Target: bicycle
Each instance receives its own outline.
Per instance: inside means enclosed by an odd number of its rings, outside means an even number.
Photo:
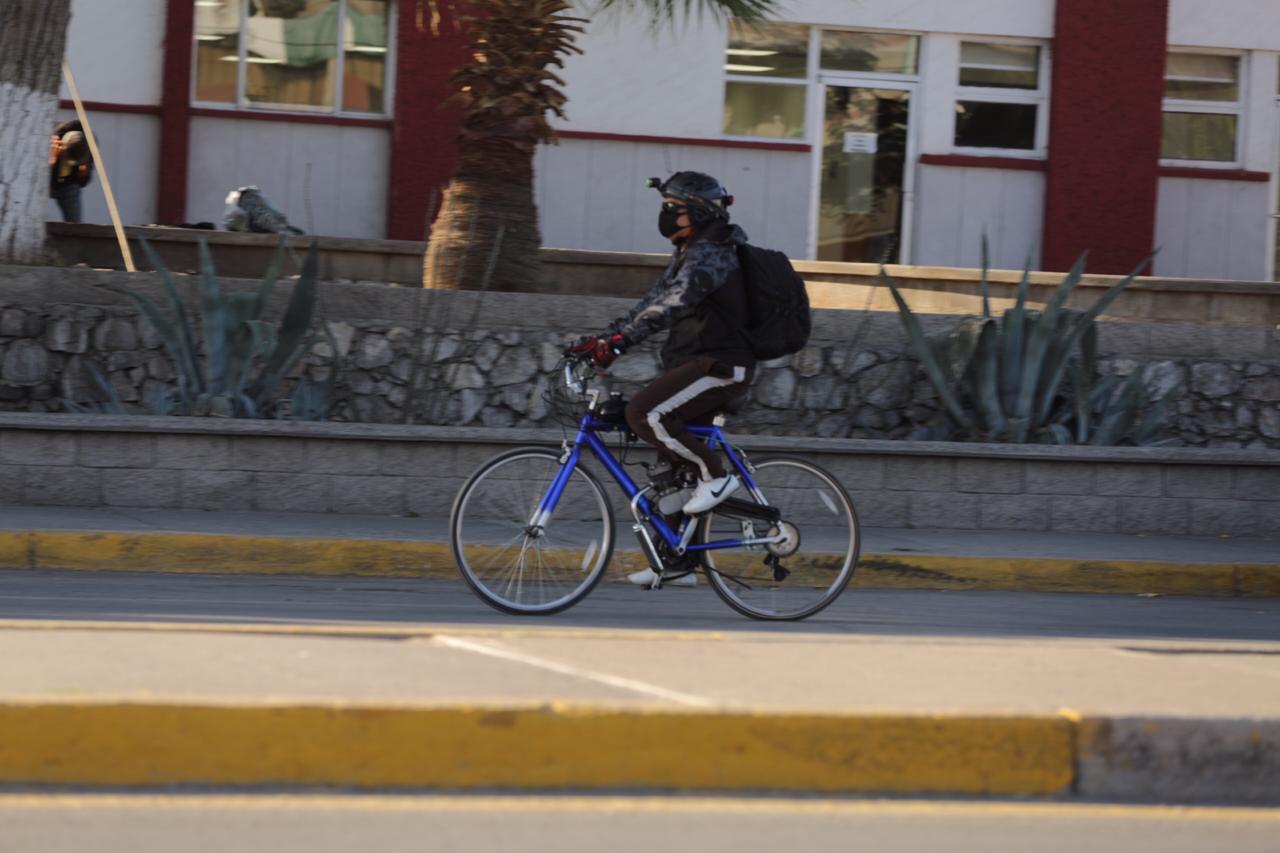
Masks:
[[[451,545],[459,573],[481,600],[506,614],[552,615],[584,599],[604,576],[614,551],[616,528],[614,509],[599,478],[582,464],[584,451],[589,451],[625,493],[641,551],[657,577],[652,588],[701,569],[714,591],[736,612],[759,620],[800,620],[816,614],[837,599],[852,578],[861,545],[856,510],[840,481],[823,469],[802,459],[775,457],[753,462],[723,434],[724,413],[717,414],[709,426],[691,426],[688,430],[722,451],[742,481],[741,497],[730,497],[705,514],[691,517],[679,513],[683,483],[677,473],[653,476],[648,485],[638,486],[626,470],[626,451],[619,462],[600,435],[620,431],[630,447],[621,396],[587,386],[595,371],[589,359],[566,357],[559,365],[575,411],[578,432],[571,443],[566,436],[559,450],[542,447],[521,448],[499,455],[482,466],[462,485],[449,517]]]

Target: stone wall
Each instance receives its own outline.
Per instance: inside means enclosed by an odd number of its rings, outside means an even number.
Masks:
[[[578,333],[599,329],[629,306],[630,300],[595,297],[431,291],[362,285],[321,285],[320,310],[336,345],[318,339],[302,367],[306,376],[324,382],[337,367],[331,419],[350,422],[538,427],[555,423],[546,395],[559,386],[552,372],[562,347]],[[88,366],[97,364],[124,403],[142,412],[155,391],[173,380],[173,368],[155,332],[128,301],[103,285],[125,285],[162,301],[154,276],[71,270],[0,268],[0,353],[0,409],[38,412],[63,410],[65,399],[82,404],[105,398]],[[935,417],[938,405],[931,385],[909,354],[896,312],[818,310],[812,346],[795,355],[761,367],[752,391],[752,403],[732,424],[740,433],[902,439]],[[1125,375],[1146,364],[1151,392],[1171,394],[1170,437],[1188,446],[1280,448],[1280,330],[1259,326],[1111,321],[1102,323],[1103,370]],[[612,371],[616,389],[628,394],[657,373],[654,351],[648,346],[621,359]],[[955,319],[944,315],[924,318],[933,330],[952,325]],[[227,280],[226,289],[247,289],[252,283]]]

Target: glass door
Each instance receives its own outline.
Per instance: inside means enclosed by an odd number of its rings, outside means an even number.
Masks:
[[[906,238],[911,196],[909,162],[912,89],[889,87],[877,81],[862,85],[824,80],[820,86],[822,101],[822,122],[818,136],[822,148],[818,161],[816,233],[816,259],[849,262],[899,263],[908,257]]]

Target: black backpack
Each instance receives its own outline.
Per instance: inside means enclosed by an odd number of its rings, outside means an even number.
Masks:
[[[811,310],[804,281],[794,269],[788,257],[782,252],[744,244],[737,249],[745,288],[748,296],[749,326],[744,335],[749,347],[757,360],[766,361],[797,352],[805,346],[811,333]]]

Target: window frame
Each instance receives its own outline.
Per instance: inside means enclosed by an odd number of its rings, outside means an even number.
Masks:
[[[1051,87],[1052,43],[1041,39],[967,35],[959,35],[955,41],[956,48],[952,95],[949,101],[952,107],[949,132],[949,152],[956,155],[1035,160],[1044,160],[1047,156],[1049,133],[1049,104]],[[962,101],[998,104],[1030,105],[1036,107],[1036,124],[1033,147],[1029,149],[1015,148],[963,146],[956,143],[958,116],[955,108]],[[963,66],[961,60],[964,43],[1002,45],[1039,48],[1037,76],[1037,87],[1033,89],[969,86],[961,84],[960,77]]]
[[[336,57],[334,105],[331,107],[249,101],[246,94],[247,72],[247,27],[249,2],[241,0],[240,7],[235,101],[231,103],[198,100],[196,96],[198,83],[198,33],[192,32],[189,105],[195,108],[233,112],[248,111],[264,115],[326,117],[372,120],[390,119],[394,117],[396,65],[398,38],[398,0],[388,0],[383,97],[386,108],[380,112],[366,112],[343,109],[346,50],[341,41],[345,30],[349,0],[338,0],[339,7],[337,28],[339,39]]]
[[[1161,166],[1232,170],[1243,168],[1244,141],[1247,136],[1249,81],[1248,51],[1169,46],[1166,50],[1166,59],[1169,54],[1187,54],[1229,57],[1237,60],[1237,98],[1234,102],[1222,101],[1204,101],[1163,97],[1161,115],[1162,137],[1164,116],[1169,113],[1185,113],[1235,116],[1237,120],[1234,144],[1234,158],[1230,160],[1197,160],[1161,157],[1159,161]],[[1162,77],[1162,85],[1167,79],[1167,75]]]
[[[725,68],[726,62],[721,61],[721,80],[720,138],[726,140],[776,144],[806,144],[810,142],[809,117],[809,87],[814,73],[814,26],[806,24],[800,24],[806,28],[806,69],[804,77],[772,77],[734,73]],[[724,131],[724,111],[726,100],[728,83],[758,83],[798,87],[803,90],[805,110],[802,135],[798,137],[782,137],[729,134]],[[725,58],[732,35],[731,31],[726,31]],[[776,23],[795,26],[790,22],[780,21]]]
[[[781,21],[777,23],[807,27],[807,53],[806,76],[802,78],[782,78],[735,74],[724,69],[722,62],[721,107],[723,116],[724,98],[729,82],[746,83],[754,82],[797,86],[805,89],[805,105],[804,132],[802,136],[788,138],[738,135],[724,133],[722,119],[719,138],[730,141],[776,144],[803,144],[814,146],[812,106],[814,90],[821,90],[823,77],[845,77],[867,82],[904,83],[918,85],[924,80],[925,66],[925,40],[928,34],[917,30],[811,24],[799,24]],[[917,38],[917,69],[913,75],[891,72],[862,72],[823,68],[821,64],[822,32],[879,33]]]
[[[908,29],[889,29],[870,27],[815,25],[811,27],[811,45],[814,81],[820,76],[857,78],[872,81],[920,83],[923,79],[925,58],[925,40],[927,33]],[[824,32],[878,34],[904,36],[916,39],[916,69],[914,73],[908,73],[884,71],[859,71],[823,67],[821,63],[822,45],[822,36]]]

